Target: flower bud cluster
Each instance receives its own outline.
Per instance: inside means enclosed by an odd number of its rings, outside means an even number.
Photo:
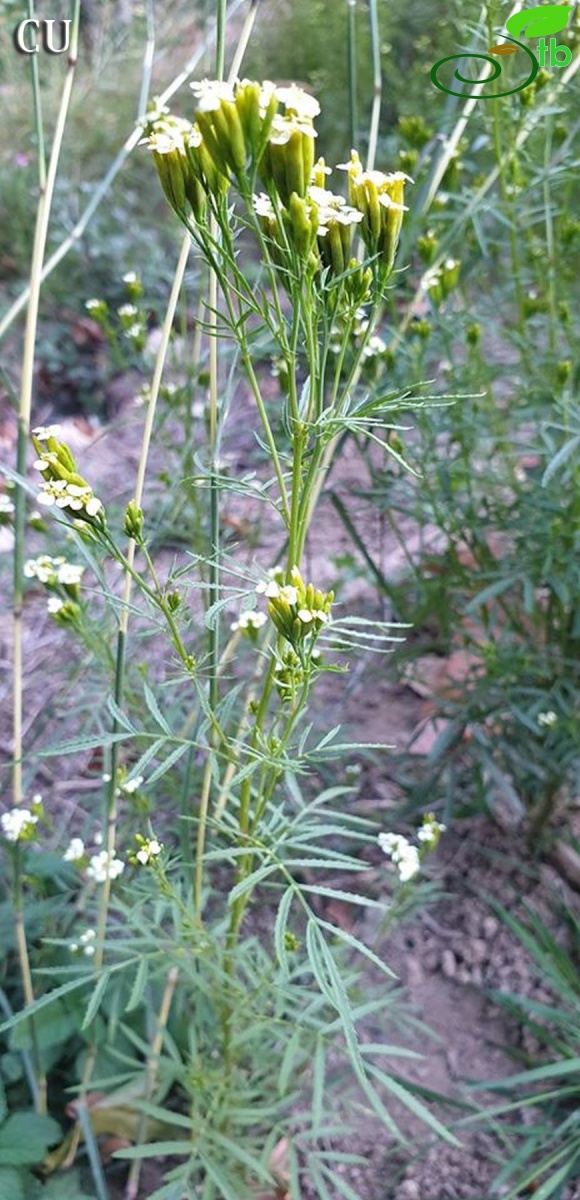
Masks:
[[[279,583],[275,577],[268,583],[260,583],[256,590],[268,600],[267,612],[277,631],[299,653],[306,648],[310,651],[321,629],[329,622],[334,595],[333,591],[326,593],[315,589],[312,583],[305,584],[297,567],[293,567],[290,573],[291,584]]]
[[[320,651],[315,648],[311,649],[306,664],[292,648],[286,648],[280,656],[274,669],[275,683],[280,699],[284,702],[292,702],[308,676],[312,675],[312,669],[318,667],[321,657]]]
[[[105,520],[102,502],[95,496],[91,488],[77,471],[75,461],[67,445],[57,439],[58,427],[51,426],[46,428],[40,427],[33,430],[32,438],[38,457],[33,466],[43,475],[42,489],[38,496],[38,503],[48,507],[54,505],[58,508],[69,511],[68,515],[94,526],[103,527]]]
[[[164,847],[155,837],[147,838],[140,834],[135,834],[135,840],[137,844],[137,849],[129,853],[128,860],[133,866],[149,866],[161,853]]]
[[[441,266],[436,270],[431,271],[426,274],[423,285],[433,302],[437,306],[447,299],[458,283],[461,265],[460,259],[447,258]]]
[[[414,182],[402,170],[387,175],[377,170],[364,171],[357,151],[352,149],[350,162],[338,165],[348,173],[349,203],[362,214],[361,234],[370,255],[377,255],[380,263],[389,272],[393,267],[404,215],[407,208],[404,204],[405,182]]]
[[[321,158],[315,162],[316,131],[313,122],[320,112],[318,100],[294,84],[282,87],[269,82],[237,81],[232,84],[208,79],[191,84],[197,103],[194,124],[162,111],[152,114],[144,140],[153,154],[163,189],[174,210],[184,220],[190,208],[197,223],[204,221],[208,196],[217,199],[233,180],[261,226],[273,263],[286,270],[298,263],[302,272],[312,275],[325,270],[338,277],[353,278],[353,305],[362,304],[369,286],[352,254],[353,230],[359,228],[370,255],[376,257],[383,273],[392,270],[404,212],[404,185],[409,177],[400,171],[387,175],[377,171],[364,171],[358,155],[354,149],[349,163],[342,165],[349,173],[349,200],[329,190],[326,185],[330,170]],[[265,190],[252,195],[258,175]]]

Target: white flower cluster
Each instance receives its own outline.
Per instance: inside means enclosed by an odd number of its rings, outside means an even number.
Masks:
[[[334,222],[347,226],[357,224],[364,219],[364,214],[348,204],[344,197],[324,188],[312,185],[309,189],[308,196],[317,205],[319,225],[318,236],[326,234],[328,225]]]
[[[40,442],[47,441],[52,437],[59,438],[61,431],[61,426],[56,423],[48,426],[40,426],[33,429],[33,434]],[[92,301],[87,303],[96,304],[102,303],[99,301]]]
[[[79,511],[84,510],[89,517],[96,517],[103,509],[102,502],[94,495],[90,487],[69,483],[61,479],[43,481],[42,490],[38,496],[38,503],[48,507],[55,505],[62,509],[69,508],[73,511]],[[32,465],[39,470],[45,470],[50,465],[43,460],[38,460]]]
[[[269,600],[275,599],[285,601],[289,606],[294,606],[298,603],[299,593],[298,587],[292,584],[286,585],[279,583],[275,578],[271,578],[269,582],[260,582],[255,589],[257,594],[262,594]],[[321,609],[311,609],[301,606],[296,615],[305,626],[317,621],[321,626],[329,621],[329,615]],[[291,572],[300,580],[300,573],[294,567]]]
[[[424,816],[422,824],[417,833],[417,839],[420,845],[416,846],[402,835],[393,833],[379,833],[378,838],[379,844],[384,853],[388,856],[397,868],[400,880],[404,883],[412,879],[420,870],[422,858],[437,846],[441,833],[445,831],[446,826],[438,821],[430,812]]]
[[[389,856],[397,868],[401,882],[407,882],[415,876],[420,870],[419,850],[402,835],[390,833],[382,833],[377,836],[379,844],[384,853]]]
[[[6,493],[2,492],[0,495],[0,516],[11,516],[14,512],[14,505],[12,499]]]
[[[14,843],[29,839],[40,816],[27,808],[17,806],[1,815],[0,821],[2,832],[7,841]],[[41,798],[38,794],[34,798],[34,802],[38,807],[41,803]]]
[[[36,578],[42,583],[46,585],[60,584],[64,586],[75,586],[81,583],[85,568],[80,565],[69,563],[62,556],[54,558],[48,555],[43,555],[33,559],[28,559],[24,566],[24,577],[29,578]]]
[[[135,853],[135,859],[142,865],[149,865],[151,861],[159,855],[164,847],[155,838],[141,840],[140,848]]]
[[[426,844],[430,847],[436,845],[442,832],[445,832],[446,826],[435,819],[431,813],[424,818],[422,826],[417,830],[417,837],[419,841]]]
[[[261,611],[255,610],[241,613],[237,620],[232,623],[230,627],[232,631],[249,632],[257,631],[264,626],[267,621],[267,615]]]
[[[538,725],[549,728],[554,726],[557,724],[558,718],[557,713],[551,710],[539,713],[537,719]]]
[[[117,794],[118,796],[121,792],[129,795],[133,794],[140,788],[144,781],[144,777],[142,775],[138,775],[133,778],[126,780],[120,784]]]
[[[87,878],[93,880],[97,883],[103,883],[108,879],[113,880],[122,874],[125,866],[124,862],[117,858],[114,851],[111,856],[105,849],[91,857],[87,869]]]
[[[68,847],[63,856],[64,861],[75,863],[83,859],[85,855],[85,848],[83,840],[77,836],[71,839]]]
[[[82,934],[77,942],[71,942],[69,946],[70,951],[74,953],[82,951],[85,956],[90,957],[94,956],[95,952],[95,945],[96,933],[94,929],[89,928]]]

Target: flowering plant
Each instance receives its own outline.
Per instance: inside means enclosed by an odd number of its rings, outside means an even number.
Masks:
[[[308,716],[311,694],[322,674],[347,670],[343,655],[386,646],[394,638],[388,625],[341,613],[319,563],[305,576],[301,564],[321,491],[344,433],[370,437],[385,453],[403,461],[389,422],[402,398],[368,395],[363,373],[390,288],[404,212],[405,174],[364,169],[354,149],[347,165],[348,198],[328,189],[330,169],[316,152],[318,101],[294,85],[206,79],[193,85],[196,107],[192,120],[153,109],[144,134],[164,194],[186,233],[149,398],[136,489],[122,520],[95,494],[55,426],[32,433],[41,485],[38,502],[58,515],[98,580],[106,559],[120,564],[123,580],[108,737],[98,733],[110,756],[104,782],[103,833],[90,849],[75,835],[64,855],[92,924],[62,940],[76,957],[71,990],[97,984],[82,1024],[90,1041],[80,1079],[80,1113],[100,1062],[97,1019],[113,973],[121,980],[137,971],[128,996],[120,989],[110,1007],[131,1012],[145,1004],[150,980],[162,991],[135,1146],[124,1152],[137,1163],[153,1149],[145,1146],[147,1121],[164,1099],[161,1062],[180,1099],[180,1127],[189,1129],[187,1149],[162,1137],[157,1152],[179,1154],[178,1187],[205,1187],[203,1195],[251,1195],[256,1178],[273,1183],[273,1136],[289,1139],[293,1196],[304,1158],[321,1153],[328,1133],[321,1109],[328,1054],[341,1051],[367,1107],[397,1132],[384,1098],[391,1092],[443,1137],[448,1134],[416,1096],[375,1061],[376,1044],[364,1042],[351,957],[366,956],[388,977],[391,971],[363,941],[323,916],[312,899],[338,895],[351,904],[389,908],[384,898],[332,888],[332,871],[364,872],[366,864],[351,845],[374,845],[374,824],[333,807],[341,788],[323,788],[320,764],[361,748],[337,742],[338,730],[319,732]],[[201,639],[187,599],[188,571],[180,565],[162,581],[155,563],[143,488],[156,405],[175,306],[192,243],[207,277],[208,433],[201,476],[209,497],[209,545],[201,589],[207,600]],[[225,584],[232,565],[222,550],[220,441],[227,415],[219,378],[218,341],[232,341],[254,398],[271,474],[255,491],[286,541],[266,578],[261,568],[233,572],[242,587]],[[143,692],[156,735],[129,719],[126,650],[133,589],[168,636],[173,670],[190,715],[177,731],[148,682]],[[28,562],[24,575],[47,587],[53,615],[81,624],[83,567],[46,555]],[[430,817],[413,848],[399,835],[381,835],[381,844],[408,883],[442,828]],[[278,420],[265,402],[255,362],[263,330],[274,344],[282,394]],[[163,807],[163,794],[185,754],[190,762],[183,783],[178,838]],[[265,894],[276,900],[270,951],[254,935],[256,905]],[[312,1124],[307,1132],[295,1109],[315,1060]],[[35,837],[35,815],[2,820],[7,841]],[[249,230],[260,261],[258,283],[243,258]],[[72,1162],[81,1134],[80,1122],[66,1143],[65,1161]],[[277,1102],[270,1102],[274,1065],[282,1060]],[[117,313],[130,330],[136,315],[132,304]],[[105,323],[106,307],[93,298],[90,313]],[[120,816],[134,827],[124,852]],[[388,991],[379,1003],[389,1016],[395,1002]],[[35,1003],[29,994],[25,1015],[34,1017]],[[119,754],[132,754],[128,776]],[[129,279],[136,299],[142,294],[137,279]]]

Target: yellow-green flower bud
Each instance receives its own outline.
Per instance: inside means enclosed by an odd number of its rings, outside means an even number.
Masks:
[[[467,327],[466,334],[466,340],[468,345],[473,348],[477,347],[479,343],[481,335],[481,326],[477,323],[472,323]]]
[[[308,258],[315,243],[318,226],[318,219],[315,205],[293,192],[289,201],[288,210],[284,217],[289,240],[299,257],[304,260]]]
[[[197,111],[196,116],[196,123],[199,128],[205,146],[213,162],[215,170],[221,175],[229,176],[229,166],[220,139],[215,130],[214,113]]]
[[[363,172],[357,152],[352,150],[350,163],[339,164],[341,169],[347,170],[349,179],[349,195],[351,203],[363,216],[361,231],[364,242],[370,254],[378,254],[381,264],[390,271],[394,263],[405,207],[404,202],[404,186],[409,177],[402,172],[387,174],[373,170]]]
[[[344,285],[349,302],[355,308],[361,307],[369,299],[372,285],[372,270],[369,268],[363,268],[356,259],[350,259],[348,266],[348,273],[345,278]]]
[[[293,116],[283,117],[275,116],[269,139],[260,163],[260,175],[268,189],[274,186],[283,205],[287,208],[293,191],[300,197],[305,197],[310,182],[314,161],[314,141],[316,133],[311,123]]]
[[[235,100],[246,144],[246,149],[249,154],[252,166],[256,167],[260,161],[278,108],[278,101],[274,85],[267,81],[261,84],[245,80],[237,85],[235,93]]]
[[[563,386],[567,383],[571,375],[572,367],[571,360],[562,360],[557,364],[556,371],[556,380],[559,386]]]
[[[136,504],[135,500],[131,500],[127,506],[124,525],[124,531],[126,536],[136,541],[140,541],[142,537],[143,523],[143,510]]]
[[[446,299],[448,295],[452,292],[457,285],[459,278],[461,264],[460,260],[449,258],[443,263],[440,274],[443,299]]]
[[[185,151],[182,132],[167,125],[151,134],[148,140],[163,191],[169,203],[178,214],[182,214],[186,208],[185,167]]]
[[[311,185],[323,189],[326,187],[326,177],[332,173],[330,168],[326,166],[325,159],[320,156],[314,165],[311,178]]]
[[[424,319],[416,319],[411,323],[410,330],[411,334],[420,338],[426,341],[429,337],[432,331],[432,326],[430,322]]]
[[[438,240],[433,231],[429,231],[425,234],[417,239],[417,251],[422,261],[428,266],[433,261],[438,245]]]

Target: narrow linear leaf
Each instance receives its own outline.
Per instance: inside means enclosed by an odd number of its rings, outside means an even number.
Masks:
[[[81,1030],[86,1029],[91,1024],[97,1013],[101,1002],[111,979],[111,972],[107,969],[99,978],[92,994],[81,1026]]]

